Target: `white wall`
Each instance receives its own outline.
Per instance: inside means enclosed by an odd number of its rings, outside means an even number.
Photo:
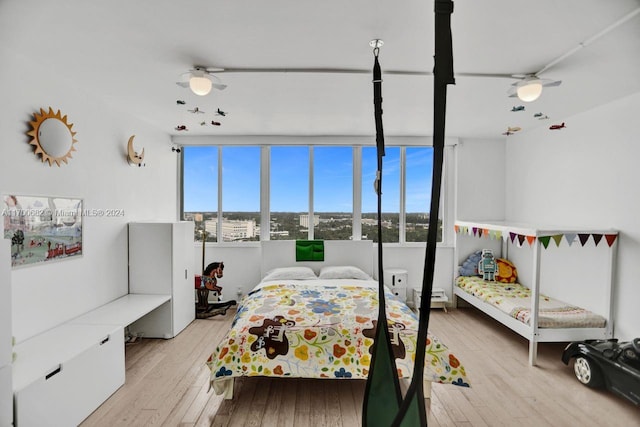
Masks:
[[[128,283],[126,222],[153,219],[176,220],[177,163],[176,154],[171,152],[169,136],[146,125],[109,110],[92,98],[90,88],[75,87],[65,84],[66,80],[42,64],[31,62],[19,53],[0,47],[0,63],[12,66],[2,67],[3,101],[0,106],[2,120],[0,124],[0,191],[5,194],[78,197],[84,199],[84,208],[123,209],[126,215],[117,218],[83,217],[83,257],[20,268],[12,270],[13,310],[13,335],[20,341],[127,293]],[[29,121],[33,119],[33,113],[50,106],[68,116],[78,141],[69,163],[51,167],[43,163],[34,154],[26,132],[30,130]],[[136,134],[135,145],[139,150],[144,147],[146,168],[128,166],[125,156],[128,137]]]
[[[504,140],[460,139],[456,153],[457,161],[456,200],[455,219],[475,221],[488,220],[500,220],[504,218],[505,204],[504,196],[505,186],[505,145]]]
[[[637,122],[640,109],[640,93],[625,98],[564,120],[567,128],[553,132],[545,126],[508,139],[506,147],[506,219],[515,221],[618,229],[620,233],[614,297],[615,336],[625,340],[639,336],[640,312],[637,308],[640,292],[637,281],[640,276],[640,220],[640,199],[637,195],[637,185],[640,181],[640,169],[637,162],[640,157]]]
[[[250,243],[246,244],[226,245],[207,244],[205,251],[205,266],[214,261],[224,261],[225,266],[224,277],[218,281],[218,285],[223,286],[223,300],[238,299],[238,292],[245,294],[258,284],[261,278],[260,272],[261,262],[261,248],[259,244]],[[385,268],[402,268],[408,271],[408,288],[421,288],[422,284],[425,248],[414,245],[409,246],[389,245],[384,248],[383,260]],[[434,287],[446,288],[450,298],[451,294],[453,255],[453,248],[449,246],[438,247],[436,255],[436,266],[434,274]],[[198,242],[194,247],[194,271],[200,272],[202,268],[202,245]],[[377,280],[377,247],[374,243],[372,255],[374,259],[373,275]],[[407,297],[410,302],[413,298],[412,290],[408,289]]]

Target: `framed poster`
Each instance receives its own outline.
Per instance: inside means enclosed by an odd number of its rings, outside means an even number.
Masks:
[[[11,241],[11,259],[13,267],[29,266],[36,263],[47,262],[82,256],[82,221],[83,203],[82,199],[58,197],[13,195],[3,195],[3,203],[2,214],[4,226],[4,238]]]

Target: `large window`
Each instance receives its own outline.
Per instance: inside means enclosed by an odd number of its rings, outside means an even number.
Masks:
[[[188,146],[183,148],[183,186],[182,197],[183,219],[195,221],[195,239],[200,242],[205,235],[207,241],[215,241],[215,236],[213,232],[217,224],[218,204],[218,147],[206,146]]]
[[[400,171],[400,147],[386,147],[382,168],[382,203],[381,207],[382,215],[382,243],[399,242],[400,218]],[[377,228],[377,195],[374,189],[377,167],[377,151],[375,147],[363,147],[362,152],[362,239],[368,239],[376,242],[380,241]]]
[[[309,146],[273,146],[270,151],[270,239],[274,240],[281,239],[287,240],[302,239],[307,239],[309,226]]]
[[[405,242],[426,242],[427,238],[431,198],[433,159],[433,147],[406,147],[405,170]],[[442,218],[439,214],[438,241],[442,241]]]
[[[378,236],[377,221],[377,195],[374,190],[377,165],[376,148],[372,146],[360,147],[319,145],[315,146],[202,146],[186,146],[183,151],[183,218],[196,221],[196,241],[206,235],[207,241],[228,242],[255,241],[261,238],[293,240],[311,238],[329,240],[367,239],[386,243],[425,242],[428,234],[433,162],[433,148],[426,146],[404,146],[386,147],[383,162],[382,189],[382,237]],[[442,241],[442,218],[438,226],[438,241]],[[444,207],[441,202],[440,219]]]
[[[313,179],[314,187],[313,196],[314,238],[326,240],[348,240],[352,238],[353,210],[353,147],[321,146],[313,148]]]
[[[242,146],[224,146],[222,150],[222,220],[220,225],[222,232],[218,233],[218,241],[252,241],[259,240],[260,232],[260,147]]]

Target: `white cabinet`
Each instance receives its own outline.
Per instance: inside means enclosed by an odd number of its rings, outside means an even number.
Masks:
[[[129,294],[148,294],[169,295],[171,299],[159,307],[129,326],[129,332],[138,336],[154,338],[173,338],[195,319],[193,256],[194,240],[194,223],[189,221],[171,223],[149,222],[137,222],[129,224]]]
[[[12,353],[12,335],[11,284],[11,269],[10,240],[0,238],[0,427],[10,426],[12,423],[12,371],[11,367]]]
[[[122,327],[111,325],[94,325],[64,324],[21,343],[16,346],[17,357],[13,367],[15,415],[15,424],[20,427],[59,426],[76,426],[89,415],[125,382],[124,336]]]
[[[395,296],[396,295],[401,301],[406,301],[407,294],[406,294],[408,278],[408,273],[406,269],[394,268],[388,268],[384,270],[384,282],[385,286],[389,287]]]

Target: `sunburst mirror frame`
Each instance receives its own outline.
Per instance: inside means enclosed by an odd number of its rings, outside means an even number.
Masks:
[[[76,132],[72,131],[73,123],[68,123],[66,115],[62,115],[60,110],[54,113],[53,109],[50,106],[48,112],[41,108],[39,113],[34,113],[34,120],[29,122],[31,129],[27,134],[33,138],[28,142],[35,147],[35,155],[40,154],[42,162],[48,162],[50,167],[55,163],[59,168],[61,162],[68,163],[68,159],[72,157],[70,152],[75,151],[74,144],[78,142],[75,138]],[[54,127],[53,132],[43,133],[43,130],[48,130],[52,126],[42,126],[49,120],[59,121],[59,123],[55,122],[51,122]],[[68,133],[67,137],[64,127]]]

